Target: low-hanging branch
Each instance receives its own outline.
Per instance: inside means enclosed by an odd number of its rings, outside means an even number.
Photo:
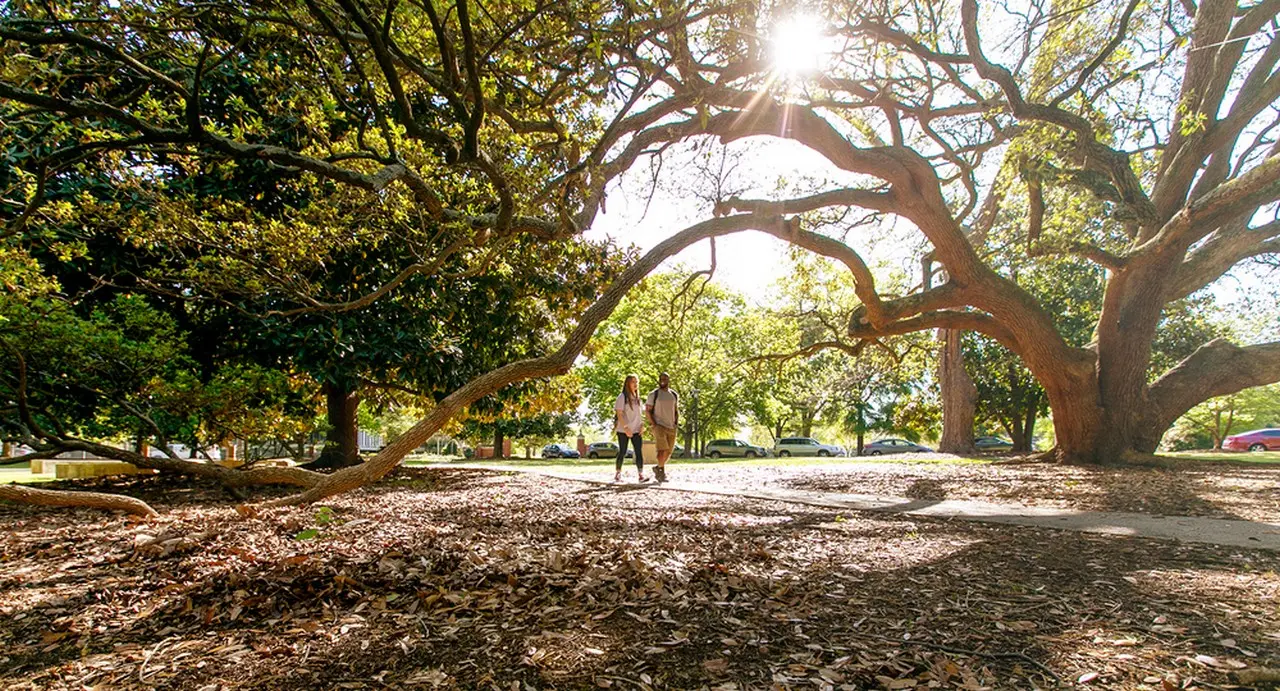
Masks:
[[[473,379],[444,398],[431,409],[424,418],[365,463],[337,471],[304,492],[266,503],[270,506],[307,504],[354,489],[377,480],[398,465],[406,455],[426,441],[466,406],[511,384],[535,378],[564,374],[569,370],[597,328],[614,310],[629,290],[669,257],[702,240],[748,230],[787,234],[798,224],[798,218],[788,221],[777,215],[740,214],[707,220],[689,227],[662,241],[623,272],[586,311],[563,345],[552,354],[511,363]]]

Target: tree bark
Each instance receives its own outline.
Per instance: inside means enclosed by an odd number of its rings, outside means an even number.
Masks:
[[[493,459],[501,459],[505,458],[504,449],[504,445],[505,437],[499,422],[495,421],[495,425],[493,441]]]
[[[1147,375],[1152,346],[1164,307],[1164,287],[1173,268],[1158,257],[1141,265],[1113,273],[1104,293],[1103,305],[1097,328],[1097,364],[1098,400],[1101,406],[1100,425],[1095,435],[1096,442],[1092,462],[1105,465],[1122,462],[1125,455],[1141,445],[1138,441],[1148,432],[1142,418],[1148,402]]]
[[[1035,428],[1039,405],[1038,402],[1027,409],[1025,423],[1023,428],[1024,432],[1024,447],[1020,449],[1015,446],[1014,451],[1028,453],[1034,450],[1035,440]]]
[[[319,457],[314,461],[304,464],[304,468],[311,470],[344,468],[360,464],[358,412],[360,397],[353,387],[327,382],[324,386],[326,397],[327,419],[329,425],[325,446]]]
[[[941,343],[939,361],[939,379],[942,400],[943,426],[939,447],[940,452],[958,454],[974,453],[975,449],[973,432],[977,400],[977,388],[965,369],[961,341],[961,330],[947,329],[939,332]]]
[[[1009,433],[1012,444],[1013,445],[1011,451],[1015,453],[1025,451],[1027,446],[1024,421],[1019,414],[1003,423]]]
[[[155,517],[159,514],[146,503],[133,497],[105,493],[40,489],[17,484],[0,485],[0,499],[19,503],[57,507],[77,507],[124,511],[130,514],[145,517]]]

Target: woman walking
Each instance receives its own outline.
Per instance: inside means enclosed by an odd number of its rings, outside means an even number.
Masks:
[[[638,392],[638,377],[632,373],[625,378],[622,391],[615,401],[614,405],[616,416],[615,429],[619,447],[616,462],[615,482],[622,482],[622,469],[629,441],[633,448],[639,483],[649,481],[643,471],[643,408]]]

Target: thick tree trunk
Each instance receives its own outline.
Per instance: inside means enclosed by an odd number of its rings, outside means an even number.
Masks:
[[[327,419],[329,426],[323,451],[316,460],[302,466],[310,470],[346,468],[362,462],[359,452],[359,439],[358,408],[360,400],[359,394],[347,386],[327,382],[324,387],[326,396]]]
[[[108,510],[117,510],[144,517],[154,517],[159,514],[146,503],[138,499],[126,496],[95,492],[67,491],[36,488],[15,484],[0,485],[0,500],[44,506],[63,507],[78,507]]]
[[[1102,422],[1101,410],[1098,404],[1097,386],[1092,367],[1087,367],[1082,363],[1068,363],[1068,366],[1037,376],[1044,389],[1052,415],[1057,446],[1054,451],[1059,461],[1069,463],[1094,464],[1099,462],[1095,444]]]
[[[493,454],[493,459],[500,459],[505,458],[504,448],[505,436],[499,424],[495,422],[495,428],[493,442],[494,449]]]
[[[938,332],[941,342],[938,374],[942,399],[943,427],[939,447],[940,452],[959,454],[971,453],[975,450],[973,429],[977,400],[977,388],[965,369],[961,341],[961,330],[948,329]]]
[[[1150,362],[1152,345],[1165,303],[1165,288],[1168,278],[1176,267],[1171,261],[1157,257],[1140,265],[1133,265],[1114,273],[1107,284],[1097,331],[1097,368],[1098,398],[1101,408],[1101,422],[1096,439],[1093,462],[1105,465],[1122,462],[1126,455],[1143,445],[1139,440],[1151,435],[1144,420],[1148,402],[1147,373]],[[1155,451],[1154,444],[1147,452]]]

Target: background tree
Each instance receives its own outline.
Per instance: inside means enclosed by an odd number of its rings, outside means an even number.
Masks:
[[[482,399],[471,406],[462,418],[462,434],[473,439],[491,441],[494,459],[505,457],[506,441],[531,443],[542,439],[544,443],[565,438],[576,419],[576,410],[582,403],[583,391],[580,379],[572,375],[546,380],[530,380],[504,389],[499,393]]]
[[[910,420],[916,416],[895,414],[915,410],[928,384],[926,371],[933,361],[923,338],[917,335],[889,338],[871,343],[849,341],[845,335],[848,323],[860,306],[850,275],[828,259],[793,255],[789,273],[779,283],[779,298],[770,318],[781,336],[766,346],[773,353],[762,360],[775,363],[771,379],[780,385],[770,395],[787,409],[792,431],[801,436],[812,436],[813,424],[819,420],[854,435],[857,452],[861,451],[867,433],[875,431],[895,431],[915,439],[933,431]]]
[[[1209,447],[1221,451],[1223,440],[1229,435],[1259,428],[1280,426],[1280,387],[1273,385],[1246,390],[1232,395],[1208,400],[1196,406],[1179,419],[1166,437],[1165,442],[1176,450]]]
[[[627,297],[597,331],[586,362],[578,371],[594,418],[602,423],[614,419],[613,405],[626,375],[634,373],[640,377],[642,397],[656,387],[658,373],[668,372],[680,397],[680,432],[686,452],[700,449],[702,444],[719,434],[735,431],[741,416],[750,408],[744,362],[759,352],[760,342],[772,332],[747,306],[743,298],[699,276],[690,277],[680,273],[662,273],[650,277]]]

